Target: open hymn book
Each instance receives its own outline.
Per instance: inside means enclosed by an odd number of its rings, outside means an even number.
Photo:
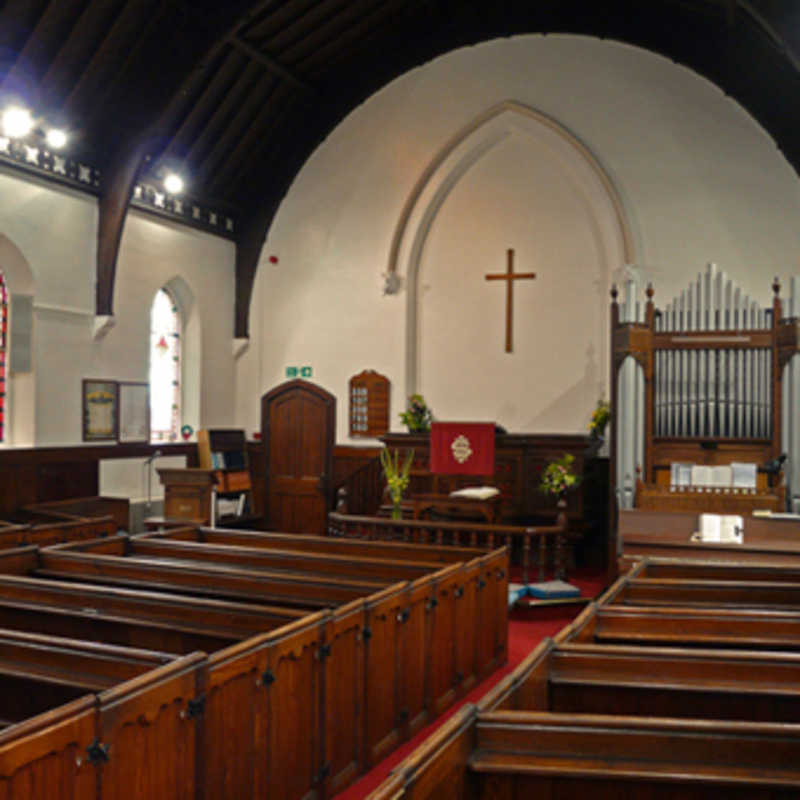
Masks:
[[[691,541],[702,542],[717,542],[742,544],[743,540],[743,517],[738,515],[725,515],[710,513],[704,513],[699,515],[698,531],[692,534]]]

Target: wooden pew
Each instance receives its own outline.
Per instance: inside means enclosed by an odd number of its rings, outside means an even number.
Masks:
[[[187,541],[218,545],[235,545],[247,547],[260,547],[272,550],[287,550],[365,558],[450,563],[465,561],[485,555],[485,549],[392,541],[388,542],[360,540],[303,534],[294,534],[199,527],[175,522],[172,526],[165,524],[163,530],[156,530],[135,536],[136,540],[164,540]]]
[[[47,553],[28,547],[0,555],[0,626],[4,614],[22,624],[26,619],[54,634],[67,628],[112,641],[162,642],[166,651],[185,652],[190,643],[201,643],[210,654],[195,678],[201,690],[192,701],[203,706],[203,725],[194,720],[202,756],[196,761],[206,797],[326,797],[344,787],[382,750],[411,735],[488,670],[506,658],[507,551],[483,554],[469,562],[427,562],[433,569],[413,580],[390,584],[378,594],[365,592],[347,604],[331,603],[332,609],[309,615],[296,606],[260,606],[85,582],[110,561],[140,563],[124,557],[124,537],[111,537],[92,544],[58,547]],[[376,698],[385,687],[399,700],[392,708],[389,735],[373,719]],[[43,576],[48,557],[51,563],[90,564],[90,568],[68,572],[68,581]],[[180,558],[159,566],[211,575],[213,563]],[[242,574],[230,552],[230,563],[219,574]],[[368,559],[387,571],[398,558]],[[274,629],[253,636],[252,624]],[[171,592],[181,592],[181,584],[164,582]],[[250,569],[252,574],[268,575],[274,570]],[[410,560],[414,572],[421,560]],[[240,618],[237,609],[251,609]]]
[[[758,722],[800,722],[800,655],[782,653],[705,650],[688,650],[676,647],[643,649],[633,646],[603,646],[569,643],[557,645],[551,640],[546,640],[522,664],[479,702],[479,709],[488,711],[513,710],[584,714],[620,714],[635,716],[696,718]]]
[[[579,642],[594,642],[604,644],[627,644],[643,646],[668,646],[782,650],[791,651],[800,650],[800,613],[789,611],[768,611],[744,609],[732,609],[664,607],[643,607],[619,605],[602,605],[594,610],[587,607],[588,614],[583,622],[563,639]],[[562,640],[563,630],[557,639]]]
[[[227,544],[219,545],[181,541],[162,541],[133,537],[128,543],[126,550],[127,557],[149,557],[167,560],[195,560],[221,564],[248,565],[252,568],[290,572],[305,572],[317,575],[331,575],[347,579],[361,579],[365,578],[386,581],[413,580],[440,568],[442,563],[434,561],[412,561],[396,559],[372,559],[367,557],[253,547]],[[81,546],[70,551],[97,552],[93,547]]]
[[[107,515],[90,518],[78,517],[53,511],[43,511],[22,509],[6,517],[6,521],[24,529],[16,532],[9,538],[0,536],[0,543],[7,542],[5,546],[15,547],[27,545],[37,545],[43,547],[65,542],[109,536],[117,533],[117,526],[114,516]]]
[[[480,715],[476,725],[477,746],[468,763],[472,797],[528,798],[534,796],[565,798],[618,798],[623,785],[625,798],[675,797],[724,799],[789,798],[800,792],[800,726],[599,715],[580,715],[499,711]]]
[[[311,610],[331,607],[363,597],[384,587],[387,581],[334,579],[302,573],[289,574],[270,571],[184,561],[171,563],[165,560],[124,557],[124,542],[119,542],[120,553],[112,555],[46,549],[40,552],[40,563],[35,571],[36,575],[57,579],[92,580],[110,584],[152,588],[211,597],[252,600]]]
[[[475,707],[467,707],[413,754],[370,797],[376,800],[407,798],[527,798],[533,796],[568,798],[598,797],[667,798],[789,798],[800,791],[800,653],[772,651],[774,641],[796,644],[798,613],[719,607],[645,607],[621,605],[632,585],[655,578],[642,577],[645,565],[638,565],[635,574],[620,579],[599,602],[593,603],[554,640],[545,640],[508,676],[495,686]],[[648,645],[608,643],[611,637],[626,633],[623,615],[640,616],[638,631],[649,635]],[[739,588],[762,584],[762,573],[739,573]],[[716,569],[710,579],[727,587],[735,585],[732,575]],[[708,640],[741,647],[746,642],[753,650],[708,648]],[[682,573],[681,578],[691,586],[710,576]],[[657,629],[670,616],[673,623],[666,634]],[[669,638],[671,647],[655,646],[663,638]]]
[[[196,749],[194,725],[179,721],[186,705],[197,696],[199,671],[205,662],[202,654],[179,657],[58,638],[0,631],[0,716],[6,724],[0,734],[0,796],[44,800],[55,797],[116,798],[133,786],[147,793],[143,796],[163,798],[193,796]],[[149,748],[135,747],[135,742],[145,731],[149,741],[158,746],[158,759]],[[179,713],[165,713],[165,704],[171,704]],[[98,771],[95,762],[104,764]]]

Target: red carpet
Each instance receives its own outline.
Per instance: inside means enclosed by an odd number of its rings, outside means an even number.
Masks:
[[[543,638],[554,635],[582,610],[583,606],[568,606],[524,609],[511,611],[509,618],[509,656],[507,665],[499,669],[474,688],[469,694],[376,766],[344,791],[335,796],[333,800],[358,800],[365,797],[381,783],[395,766],[405,758],[426,738],[466,702],[475,702],[519,664]],[[598,595],[605,585],[605,573],[579,571],[570,576],[570,582],[581,589],[582,596],[592,598]]]

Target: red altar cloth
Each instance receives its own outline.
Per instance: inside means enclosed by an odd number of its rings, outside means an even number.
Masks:
[[[434,422],[431,427],[430,440],[430,471],[434,473],[457,474],[490,475],[494,473],[495,448],[495,423],[455,422]]]

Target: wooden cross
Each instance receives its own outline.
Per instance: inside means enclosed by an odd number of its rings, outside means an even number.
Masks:
[[[504,280],[507,282],[506,297],[506,335],[505,352],[510,353],[513,348],[512,338],[513,322],[513,281],[516,279],[534,279],[537,273],[513,273],[513,263],[514,249],[507,249],[507,269],[506,273],[498,274],[488,274],[484,277],[489,281],[494,280]]]

